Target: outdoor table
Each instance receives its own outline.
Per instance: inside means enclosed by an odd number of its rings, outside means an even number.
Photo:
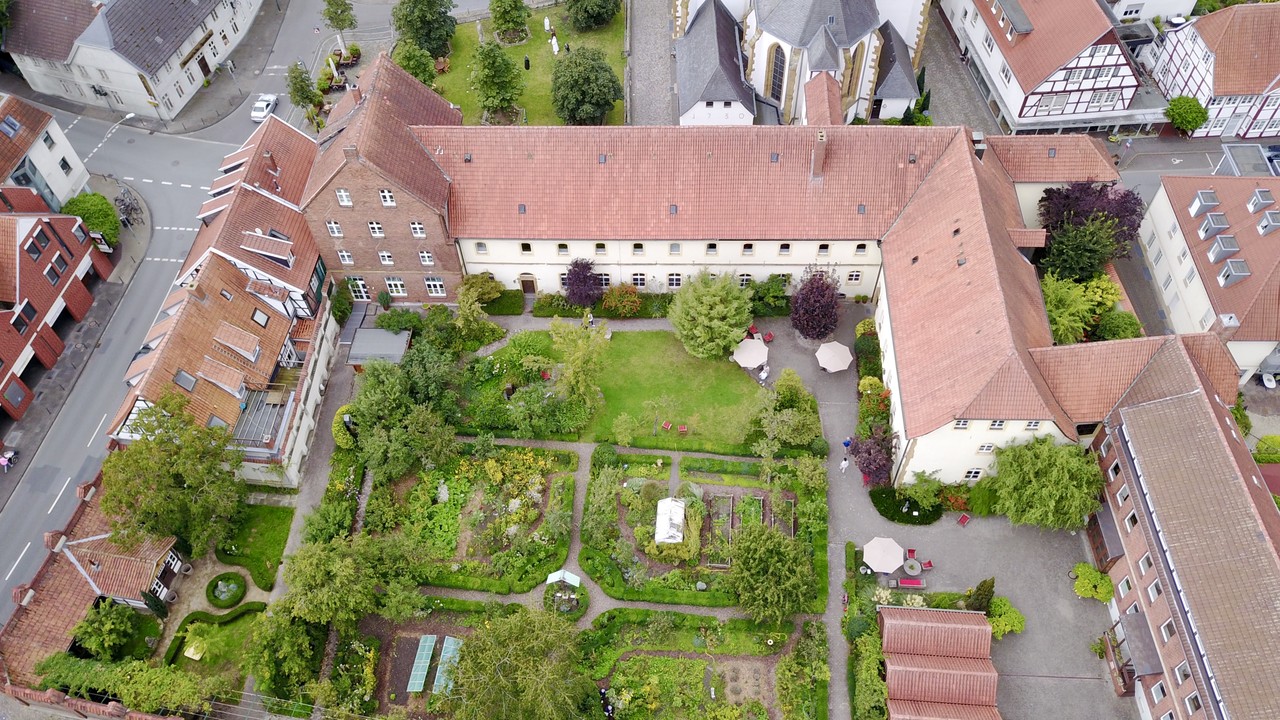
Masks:
[[[903,569],[906,574],[910,576],[916,576],[920,574],[922,570],[920,562],[915,559],[906,559],[903,564]]]

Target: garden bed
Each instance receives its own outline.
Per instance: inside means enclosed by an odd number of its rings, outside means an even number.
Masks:
[[[226,681],[229,688],[243,687],[243,674],[240,668],[244,648],[258,612],[263,609],[260,603],[258,609],[224,617],[231,617],[225,622],[216,622],[217,618],[210,622],[194,613],[183,620],[182,638],[174,638],[179,648],[172,662],[180,668],[205,677],[220,677]],[[194,621],[204,624],[204,650],[200,660],[194,660],[186,656],[182,651],[186,644],[185,632]],[[241,607],[251,607],[250,603]]]

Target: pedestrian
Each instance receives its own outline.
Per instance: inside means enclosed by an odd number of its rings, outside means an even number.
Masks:
[[[849,465],[849,460],[847,456],[842,459],[840,466],[840,470],[842,474],[845,473]]]
[[[592,312],[588,312],[587,317],[588,326],[594,328],[594,316]]]
[[[847,457],[851,451],[852,440],[852,436],[845,438],[842,443],[844,448],[845,454]]]

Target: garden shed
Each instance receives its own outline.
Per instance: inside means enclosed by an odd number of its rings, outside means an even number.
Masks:
[[[654,539],[656,544],[677,544],[683,542],[683,536],[685,513],[685,504],[684,500],[669,497],[658,501]]]
[[[347,364],[355,367],[358,373],[362,370],[362,366],[374,360],[383,360],[395,364],[399,363],[408,349],[411,333],[405,331],[398,333],[376,328],[359,328],[355,333],[349,352]]]

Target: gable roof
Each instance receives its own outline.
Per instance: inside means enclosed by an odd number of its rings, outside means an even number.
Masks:
[[[0,132],[0,177],[7,182],[9,177],[30,150],[53,118],[50,114],[13,95],[5,95],[0,103],[0,121],[9,116],[18,123],[19,127],[12,137]]]
[[[828,71],[835,72],[839,69],[840,57],[840,52],[831,33],[830,26],[823,25],[814,35],[807,48],[807,57],[810,71]]]
[[[754,91],[744,77],[740,44],[740,29],[736,20],[720,0],[707,0],[697,9],[684,35],[675,42],[676,73],[680,104],[679,112],[681,116],[700,102],[737,101],[750,111],[754,111]]]
[[[448,201],[448,179],[436,164],[432,155],[425,147],[408,149],[419,142],[410,126],[420,124],[461,126],[461,112],[442,97],[400,68],[383,51],[363,74],[361,89],[347,93],[330,114],[331,121],[318,139],[320,152],[303,196],[302,205],[308,205],[348,162],[358,162],[374,169],[442,214]]]
[[[1196,19],[1189,27],[1194,28],[1206,45],[1215,55],[1213,75],[1213,95],[1221,96],[1262,94],[1276,88],[1280,73],[1280,5],[1272,4],[1241,4],[1224,8]]]
[[[916,608],[884,606],[879,609],[878,615],[884,652],[924,655],[941,655],[957,657],[990,658],[992,634],[989,621],[983,613],[967,611],[920,609]]]
[[[887,706],[889,720],[1001,720],[1001,716],[996,707],[971,705],[960,705],[945,703],[936,703],[893,699],[889,699]]]
[[[1056,135],[986,136],[984,140],[1014,182],[1025,183],[1110,182],[1120,178],[1105,146],[1099,139],[1081,134]]]
[[[851,47],[879,25],[878,11],[874,0],[758,0],[757,8],[760,25],[763,29],[795,47],[807,47],[817,33],[825,27],[829,29],[835,43],[842,48]],[[834,23],[828,23],[829,18],[833,19]]]
[[[877,615],[885,661],[885,673],[890,719],[917,718],[924,720],[998,720],[1000,716],[995,707],[998,674],[990,658],[991,644],[991,626],[984,613],[904,607],[879,606]]]
[[[1114,35],[1114,30],[1108,17],[1095,0],[1018,0],[1018,4],[1033,30],[1015,36],[1013,42],[1006,38],[1006,29],[999,26],[999,15],[986,11],[977,12],[1000,49],[1001,53],[1024,92],[1031,92],[1055,72],[1105,35]]]
[[[917,100],[920,96],[915,73],[912,63],[911,53],[906,42],[891,22],[887,21],[880,26],[879,31],[884,43],[880,49],[875,94],[875,98],[885,98]]]
[[[885,677],[889,697],[894,699],[960,705],[995,707],[998,673],[990,659],[885,653]]]
[[[1280,537],[1280,514],[1234,425],[1226,399],[1214,396],[1204,372],[1184,343],[1165,343],[1108,419],[1109,427],[1123,423],[1123,439],[1141,473],[1136,479],[1135,501],[1145,505],[1141,526],[1150,546],[1165,549],[1154,556],[1171,604],[1184,610],[1189,632],[1178,631],[1179,640],[1193,658],[1203,651],[1212,669],[1212,686],[1197,666],[1194,671],[1205,705],[1213,704],[1215,689],[1230,716],[1239,720],[1274,718],[1280,710],[1280,656],[1274,650],[1280,639],[1280,562],[1276,544]],[[1242,594],[1231,586],[1241,567],[1248,568],[1250,591]]]
[[[834,77],[828,73],[820,72],[804,84],[805,104],[805,122],[811,126],[842,126],[845,118],[841,108],[840,88]]]
[[[1100,422],[1113,408],[1136,376],[1160,347],[1173,338],[1166,337],[1144,337],[1101,343],[1081,343],[1063,346],[1035,348],[1030,351],[1037,367],[1067,414],[1075,424]]]
[[[10,26],[4,34],[3,47],[6,52],[62,63],[69,60],[77,40],[98,14],[98,8],[92,0],[13,0],[10,9]]]
[[[1164,176],[1161,180],[1204,288],[1216,315],[1212,329],[1231,341],[1280,341],[1280,234],[1259,235],[1257,226],[1265,211],[1280,211],[1280,203],[1274,203],[1250,214],[1246,204],[1257,189],[1268,190],[1280,200],[1280,178],[1215,176],[1189,177]],[[1217,239],[1200,240],[1198,232],[1206,216],[1192,218],[1189,211],[1197,191],[1213,190],[1221,203],[1210,212],[1224,213],[1228,226],[1219,236],[1233,236],[1240,249],[1230,260],[1244,260],[1251,275],[1227,287],[1220,285],[1216,278],[1224,267],[1225,258],[1213,263],[1207,255]],[[1234,314],[1239,327],[1223,327],[1222,314]]]
[[[169,58],[173,56],[209,15],[220,0],[114,0],[105,7],[104,16],[110,47],[130,63],[148,75],[155,75]]]

